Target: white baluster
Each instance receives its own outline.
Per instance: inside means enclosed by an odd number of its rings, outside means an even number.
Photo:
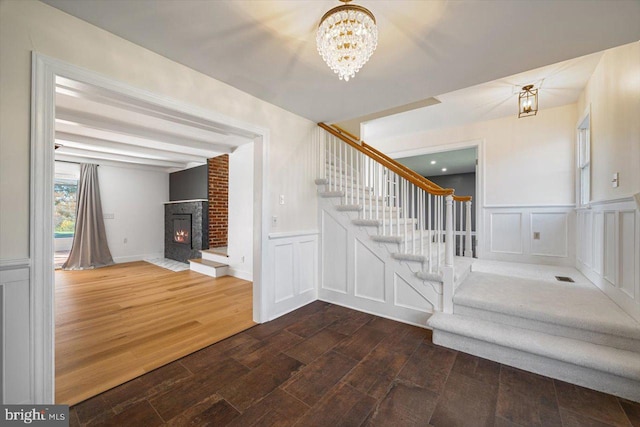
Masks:
[[[410,184],[411,200],[411,217],[413,221],[411,225],[412,235],[412,254],[416,255],[416,224],[418,216],[416,206],[416,199],[415,194],[416,188],[414,184]]]
[[[471,208],[472,202],[467,200],[466,205],[466,219],[465,242],[465,250],[464,257],[472,257],[473,255],[471,228]]]
[[[428,229],[428,238],[429,244],[428,248],[429,266],[429,272],[432,273],[432,245],[433,247],[432,229],[433,225],[432,218],[433,220],[432,202],[433,195],[427,194],[428,207],[427,208],[427,217],[426,217]]]
[[[387,199],[388,195],[387,185],[385,177],[385,171],[382,166],[380,166],[383,176],[381,177],[382,179],[381,185],[382,185],[383,202],[382,211],[382,229],[383,231],[382,236],[386,235],[386,214],[385,216],[386,207],[388,203]]]
[[[399,175],[394,173],[395,185],[394,193],[395,197],[396,217],[396,235],[400,236],[400,182]]]

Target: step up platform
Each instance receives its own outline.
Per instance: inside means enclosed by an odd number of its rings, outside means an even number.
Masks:
[[[640,402],[640,324],[622,310],[575,269],[567,267],[540,266],[479,260],[473,264],[471,271],[455,293],[453,314],[435,313],[427,323],[433,330],[434,343],[509,365]],[[554,276],[570,276],[575,283],[559,282]]]
[[[218,262],[205,259],[191,259],[189,261],[191,270],[201,274],[216,278],[217,277],[222,277],[228,275],[228,265],[223,263]]]

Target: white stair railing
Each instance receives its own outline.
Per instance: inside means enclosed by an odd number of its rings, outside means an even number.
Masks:
[[[392,160],[384,158],[367,146],[322,125],[316,138],[317,168],[316,174],[324,185],[325,195],[340,197],[346,210],[358,211],[358,218],[365,224],[378,226],[378,234],[372,238],[377,241],[398,244],[396,257],[423,261],[423,272],[445,279],[449,276],[453,280],[453,256],[472,256],[471,223],[471,199],[453,197],[453,190],[441,188],[421,177],[410,179],[403,167]],[[446,300],[453,296],[453,284],[449,290],[443,290],[443,310],[447,311],[452,305]]]

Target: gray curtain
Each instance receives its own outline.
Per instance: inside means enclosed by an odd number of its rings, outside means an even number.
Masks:
[[[65,270],[80,270],[97,268],[114,264],[111,254],[108,247],[102,211],[98,181],[97,164],[80,164],[80,177],[78,185],[76,221],[73,242],[69,257],[61,268]]]

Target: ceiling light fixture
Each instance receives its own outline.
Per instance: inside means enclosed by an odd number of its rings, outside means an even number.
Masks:
[[[436,164],[436,160],[431,160],[430,164],[433,164],[431,165]]]
[[[532,116],[537,114],[538,108],[538,89],[534,89],[534,85],[525,85],[519,94],[518,99],[518,103],[519,111],[518,118]]]
[[[329,67],[338,75],[340,80],[349,81],[369,59],[377,46],[378,32],[374,15],[367,9],[361,6],[348,4],[351,0],[340,0],[343,4],[328,11],[322,18],[319,25],[316,39],[318,51]]]
[[[442,172],[446,172],[447,170],[447,168],[442,168]]]

